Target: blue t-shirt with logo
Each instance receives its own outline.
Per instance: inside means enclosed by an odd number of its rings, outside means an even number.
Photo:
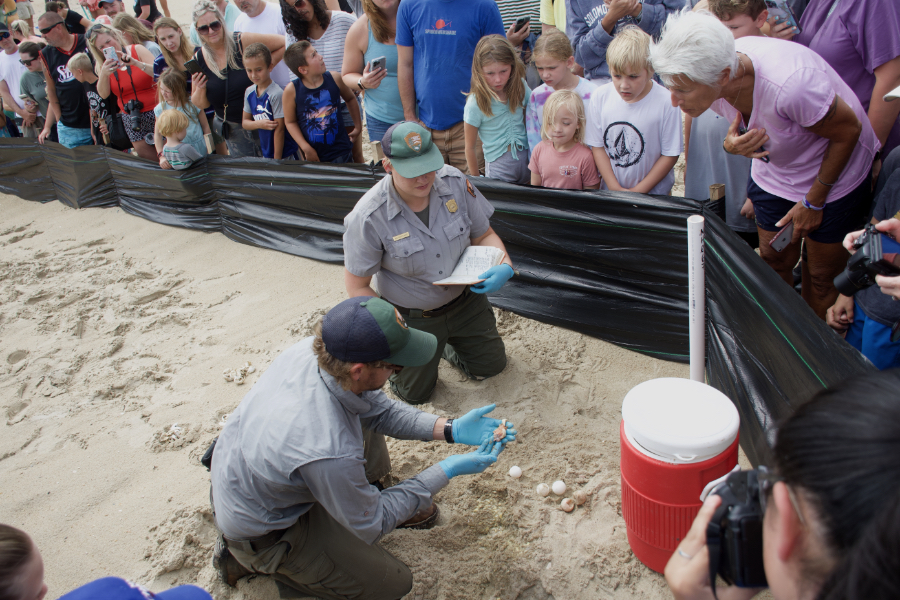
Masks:
[[[396,45],[414,47],[414,78],[419,117],[428,127],[440,130],[447,129],[463,120],[466,93],[470,90],[474,49],[483,36],[494,34],[505,35],[502,19],[495,0],[404,0],[400,5],[397,21]]]
[[[245,94],[243,111],[251,115],[254,121],[284,119],[282,103],[283,89],[273,80],[262,95],[258,97],[256,84],[248,87]],[[263,129],[257,129],[263,157],[268,158],[274,158],[274,131]],[[289,133],[285,132],[282,154],[283,159],[295,157],[298,146]]]

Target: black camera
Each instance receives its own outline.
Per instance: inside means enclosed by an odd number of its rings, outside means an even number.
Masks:
[[[844,271],[834,279],[834,285],[840,293],[846,296],[852,296],[859,291],[869,287],[874,284],[876,275],[896,276],[900,274],[900,244],[876,230],[874,225],[868,224],[853,245],[856,251],[850,258]]]
[[[732,472],[709,493],[721,497],[722,501],[707,527],[707,544],[709,552],[710,580],[713,591],[717,574],[728,584],[746,588],[768,587],[763,562],[763,519],[764,513],[760,500],[760,484],[757,470]]]
[[[143,103],[135,99],[131,99],[125,104],[124,109],[128,116],[129,127],[134,131],[138,132],[141,131],[141,127],[142,111],[144,107]]]

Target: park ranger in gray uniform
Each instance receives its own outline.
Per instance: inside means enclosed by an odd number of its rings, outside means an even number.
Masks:
[[[408,327],[395,308],[381,299],[361,297],[346,300],[329,311],[310,337],[289,348],[273,362],[229,418],[215,446],[211,464],[212,498],[216,522],[221,532],[213,561],[226,583],[234,585],[241,576],[253,573],[270,574],[277,581],[282,597],[314,596],[320,598],[399,599],[410,591],[413,579],[407,566],[377,544],[381,537],[399,527],[427,528],[436,524],[438,510],[431,498],[456,475],[480,473],[496,460],[505,443],[515,439],[516,430],[509,428],[501,442],[493,443],[493,433],[502,421],[484,416],[494,405],[475,409],[458,419],[439,418],[389,398],[380,390],[390,374],[428,362],[436,351],[435,337]],[[397,485],[383,490],[377,480],[391,471],[384,434],[400,439],[437,440],[480,446],[475,452],[452,455]]]
[[[485,294],[497,291],[514,273],[509,257],[479,276],[485,281],[471,286],[436,286],[432,284],[449,276],[466,248],[471,245],[492,246],[505,251],[504,243],[489,225],[493,208],[462,172],[444,162],[427,129],[414,122],[401,122],[389,128],[381,142],[385,156],[383,164],[388,174],[361,198],[344,223],[345,282],[349,296],[380,296],[395,306],[411,327],[432,333],[437,339],[437,353],[422,367],[408,368],[390,378],[392,391],[399,397],[412,404],[426,402],[434,391],[440,358],[445,358],[472,378],[481,379],[499,374],[506,366],[505,347],[497,329],[493,311]],[[372,286],[373,277],[378,292]]]

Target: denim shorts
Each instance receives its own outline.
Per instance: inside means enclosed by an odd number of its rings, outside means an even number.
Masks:
[[[60,144],[68,148],[73,148],[88,145],[93,145],[93,140],[90,128],[74,128],[66,126],[62,123],[58,121],[57,126],[58,137]]]
[[[858,187],[842,198],[828,203],[822,211],[822,221],[819,228],[809,234],[808,238],[819,243],[841,243],[847,233],[862,228],[863,212],[867,204],[866,199],[871,193],[871,177],[866,177]],[[777,232],[780,228],[775,225],[798,203],[775,196],[765,191],[756,184],[751,177],[749,180],[747,193],[752,202],[756,215],[756,221],[759,228],[771,232]]]
[[[386,132],[394,123],[385,122],[377,119],[366,113],[366,125],[368,132],[370,142],[374,142],[376,141],[381,142]]]

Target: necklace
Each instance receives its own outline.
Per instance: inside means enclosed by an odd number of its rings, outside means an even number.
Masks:
[[[737,109],[737,104],[743,85],[743,80],[746,73],[746,70],[743,64],[742,60],[739,55],[739,61],[742,71],[740,83],[738,92],[732,105],[734,107]]]

